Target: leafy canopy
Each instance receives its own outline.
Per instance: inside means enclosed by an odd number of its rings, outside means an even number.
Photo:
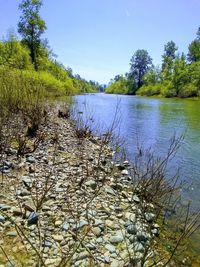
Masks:
[[[134,54],[131,59],[130,64],[131,65],[130,72],[131,75],[134,79],[138,88],[142,86],[143,82],[143,76],[145,75],[152,65],[152,60],[147,51],[143,49],[138,49]]]
[[[40,48],[41,40],[41,36],[44,32],[46,28],[46,24],[45,24],[44,20],[42,20],[39,14],[39,11],[42,5],[42,4],[41,0],[23,0],[19,7],[22,12],[22,15],[20,16],[20,20],[18,24],[18,32],[21,34],[23,43],[29,48],[32,61],[36,70],[38,69],[38,56]]]

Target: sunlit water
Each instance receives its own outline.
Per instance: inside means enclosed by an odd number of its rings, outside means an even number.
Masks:
[[[180,177],[181,181],[186,181],[187,185],[183,190],[183,195],[186,200],[191,199],[195,209],[198,209],[200,202],[200,101],[189,99],[171,99],[149,98],[133,96],[123,96],[100,94],[88,94],[74,97],[78,104],[79,111],[83,112],[82,116],[87,116],[92,127],[97,128],[101,131],[103,131],[110,126],[116,113],[116,107],[118,106],[118,113],[121,121],[116,130],[117,134],[120,127],[120,135],[125,141],[124,147],[130,160],[133,160],[134,155],[138,142],[146,148],[150,147],[154,150],[156,155],[161,156],[165,155],[170,143],[170,138],[176,134],[177,136],[184,134],[184,139],[181,146],[172,162],[169,164],[169,173],[173,174],[180,167]]]

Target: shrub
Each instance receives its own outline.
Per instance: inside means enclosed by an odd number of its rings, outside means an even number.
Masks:
[[[160,93],[161,88],[161,84],[160,83],[158,84],[144,85],[135,93],[138,95],[144,95],[148,96],[159,95]]]
[[[194,83],[191,83],[184,85],[179,92],[179,97],[184,98],[189,97],[193,97],[198,96],[199,90],[198,92],[198,88]]]

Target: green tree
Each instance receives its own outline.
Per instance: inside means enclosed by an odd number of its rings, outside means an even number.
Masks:
[[[160,80],[160,70],[159,66],[156,67],[154,66],[144,75],[143,80],[144,84],[147,85],[152,84],[150,85],[154,84],[153,85],[159,82]]]
[[[131,67],[130,70],[130,74],[134,79],[138,88],[142,86],[143,82],[143,77],[148,71],[151,68],[152,64],[152,60],[147,51],[143,49],[140,49],[136,51],[132,57],[130,63]]]
[[[182,88],[187,82],[187,68],[186,59],[185,59],[182,54],[181,58],[179,55],[176,59],[175,58],[174,64],[172,76],[172,83],[174,90],[175,88],[176,94],[178,97],[180,93],[182,89]]]
[[[162,70],[164,70],[166,68],[170,71],[173,66],[173,61],[175,60],[176,56],[176,52],[178,49],[178,48],[175,43],[176,42],[170,41],[164,46],[164,54],[162,56],[163,59],[162,64]]]
[[[22,12],[19,23],[18,24],[18,31],[21,35],[22,37],[22,41],[29,49],[32,62],[36,70],[38,69],[38,59],[41,45],[42,41],[41,40],[41,36],[44,32],[46,28],[45,22],[41,18],[39,14],[39,11],[42,5],[42,1],[40,0],[22,0],[22,2],[19,6],[19,7]]]
[[[196,32],[196,37],[194,41],[191,42],[188,48],[189,52],[188,53],[188,60],[191,62],[195,62],[200,61],[200,28],[199,26],[197,33]]]

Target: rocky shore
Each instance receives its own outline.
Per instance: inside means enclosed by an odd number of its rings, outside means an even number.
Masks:
[[[130,176],[131,167],[127,160],[122,164],[112,162],[113,151],[97,137],[77,138],[75,126],[69,119],[62,118],[57,116],[58,112],[54,110],[50,115],[47,122],[41,130],[43,138],[34,152],[26,154],[22,157],[17,156],[16,148],[11,148],[3,154],[0,163],[1,184],[0,199],[0,267],[23,266],[37,266],[38,261],[42,266],[109,266],[113,267],[134,266],[150,266],[155,255],[152,246],[155,236],[159,236],[159,225],[155,223],[154,206],[141,200],[139,194],[135,189]]]

